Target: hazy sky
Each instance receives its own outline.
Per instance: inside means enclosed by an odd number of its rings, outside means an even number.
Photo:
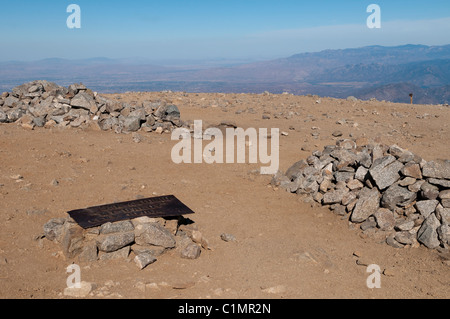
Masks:
[[[107,57],[111,58],[140,57],[152,59],[268,58],[285,57],[296,53],[373,45],[387,45],[416,44],[437,45],[450,44],[450,0],[370,0],[320,0],[316,1],[218,0],[203,1],[189,0],[178,1],[164,0],[153,1],[75,0],[68,1],[58,0],[17,0],[1,2],[0,35],[1,43],[0,60],[35,60],[52,57],[69,58]],[[381,29],[369,29],[365,23],[369,15],[366,11],[368,5],[374,3],[381,7]],[[65,22],[70,15],[66,10],[71,3],[81,7],[81,29],[69,29]]]

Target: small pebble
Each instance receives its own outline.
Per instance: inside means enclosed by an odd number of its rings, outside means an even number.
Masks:
[[[234,235],[230,234],[228,234],[224,233],[220,235],[220,237],[223,241],[227,242],[231,242],[236,241],[236,239]]]

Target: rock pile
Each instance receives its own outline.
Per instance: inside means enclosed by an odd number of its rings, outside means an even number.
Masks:
[[[174,250],[179,253],[180,257],[190,259],[197,259],[201,253],[201,248],[209,249],[208,242],[202,235],[191,221],[182,217],[171,219],[142,217],[111,223],[106,223],[98,227],[83,229],[70,217],[50,219],[44,226],[44,237],[61,245],[64,256],[69,259],[76,259],[80,262],[93,262],[100,260],[127,258],[132,254],[136,265],[141,269],[156,261],[158,257],[170,250]]]
[[[72,84],[68,88],[59,86],[54,83],[42,80],[38,80],[15,87],[11,92],[4,92],[0,97],[0,123],[12,123],[16,122],[26,128],[32,129],[36,127],[51,127],[55,126],[62,127],[79,127],[96,125],[103,130],[114,130],[118,133],[125,132],[134,132],[140,129],[147,132],[156,131],[160,133],[171,130],[176,126],[183,126],[178,108],[174,105],[170,105],[160,101],[156,102],[146,101],[139,105],[132,105],[103,97],[89,89],[84,84]]]
[[[290,167],[285,174],[279,172],[273,176],[271,183],[290,192],[312,197],[316,202],[329,207],[332,211],[360,227],[364,232],[381,234],[389,245],[400,248],[406,245],[418,246],[422,244],[427,247],[433,249],[440,247],[447,249],[450,241],[450,160],[426,161],[419,156],[396,145],[389,146],[378,143],[362,143],[357,140],[344,139],[337,141],[336,145],[327,146],[321,151],[315,151],[305,160],[301,160]]]

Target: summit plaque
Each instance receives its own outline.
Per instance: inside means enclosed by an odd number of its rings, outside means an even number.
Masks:
[[[195,213],[173,195],[169,195],[167,196],[163,196],[136,200],[92,207],[88,208],[69,211],[68,214],[84,229],[95,227],[108,222],[115,222],[145,216],[153,218],[162,217],[174,217],[191,214]]]

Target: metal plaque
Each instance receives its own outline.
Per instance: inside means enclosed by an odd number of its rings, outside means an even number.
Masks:
[[[86,229],[102,225],[108,222],[115,222],[145,216],[153,218],[162,217],[174,217],[195,213],[173,195],[169,195],[167,196],[155,197],[124,202],[104,205],[70,211],[68,213],[82,228]]]

